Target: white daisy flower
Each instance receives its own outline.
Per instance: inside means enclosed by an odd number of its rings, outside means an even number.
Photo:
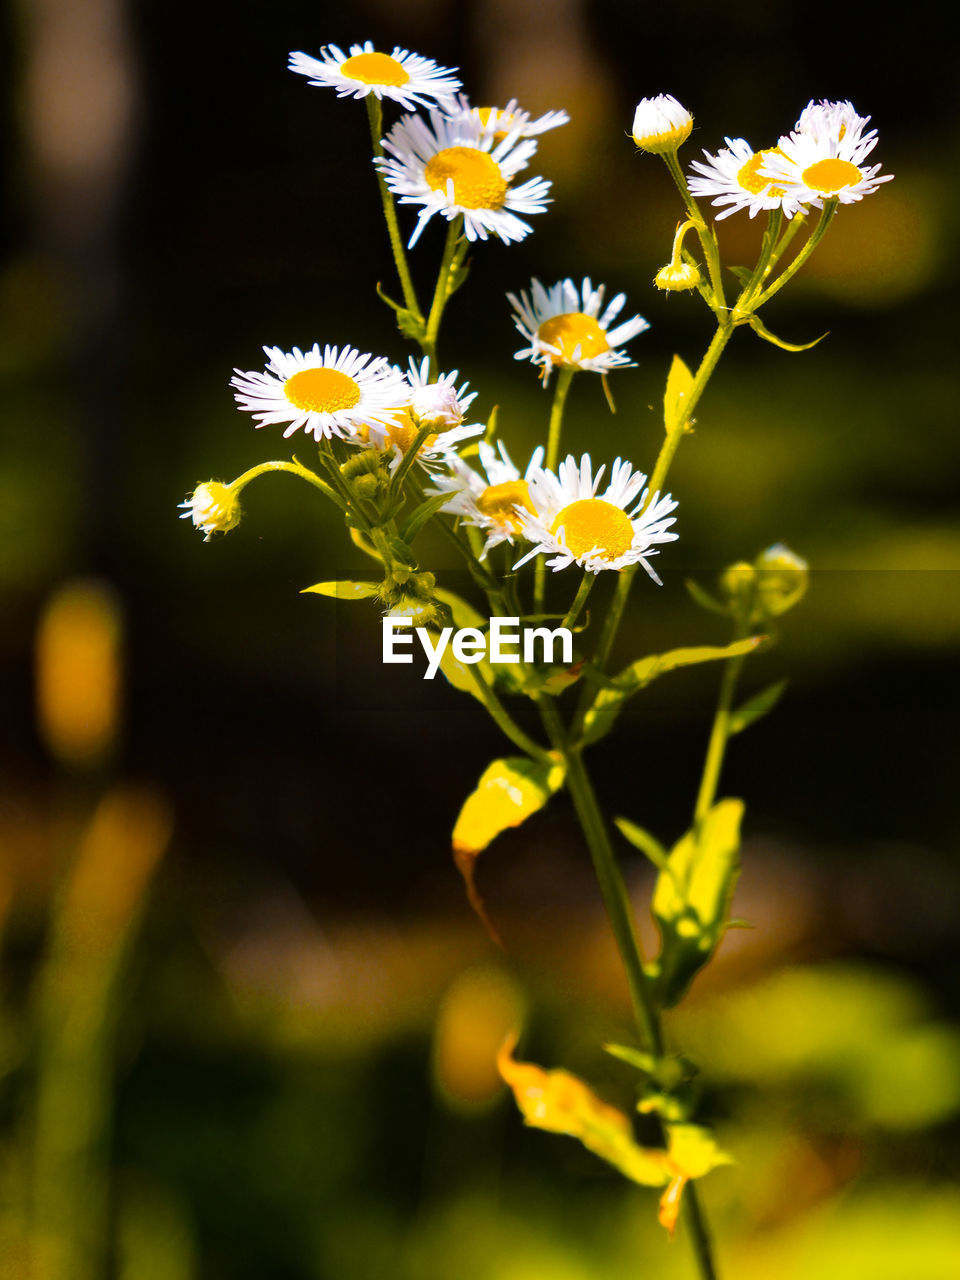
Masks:
[[[636,108],[632,130],[633,139],[638,147],[650,153],[661,154],[676,150],[689,136],[693,125],[693,115],[671,95],[662,95],[642,99]]]
[[[417,462],[427,470],[443,465],[451,465],[456,456],[456,449],[465,440],[484,432],[484,424],[465,424],[466,414],[477,393],[467,393],[468,382],[456,389],[457,369],[439,376],[435,382],[430,381],[429,358],[424,358],[419,366],[411,356],[409,371],[403,379],[403,397],[396,402],[391,412],[380,421],[370,423],[359,430],[355,443],[385,451],[393,449],[395,456],[390,469],[396,468],[421,429],[426,426],[437,429],[426,436],[418,451]]]
[[[623,308],[627,298],[623,293],[617,294],[602,311],[606,286],[593,287],[590,278],[585,278],[579,291],[572,279],[568,278],[546,288],[534,277],[530,291],[506,295],[514,309],[514,324],[530,345],[515,353],[515,359],[530,359],[533,364],[544,366],[546,383],[554,366],[604,374],[617,367],[634,367],[634,362],[616,348],[649,328],[648,322],[638,315],[612,329],[610,325]]]
[[[412,110],[419,105],[445,107],[453,104],[462,82],[452,74],[453,69],[441,67],[433,61],[400,48],[394,48],[391,55],[375,51],[372,41],[350,46],[349,56],[334,44],[321,47],[319,59],[302,52],[290,53],[289,70],[309,77],[311,85],[336,88],[338,97],[364,98],[372,92],[378,99],[389,98]]]
[[[727,146],[714,155],[704,150],[707,164],[692,160],[691,168],[697,172],[689,177],[689,189],[695,196],[714,197],[710,202],[715,206],[731,205],[715,217],[719,221],[743,209],[748,210],[751,219],[761,211],[781,208],[789,219],[802,208],[802,202],[794,196],[788,196],[782,187],[775,184],[760,171],[770,158],[779,154],[777,147],[754,152],[745,139],[726,137]]]
[[[523,239],[532,228],[516,214],[544,212],[551,182],[535,177],[515,188],[510,184],[536,151],[536,141],[520,139],[515,131],[499,142],[469,114],[453,118],[431,110],[427,119],[414,115],[403,116],[382,142],[388,156],[376,160],[391,191],[400,197],[400,203],[423,205],[408,247],[414,246],[428,220],[439,213],[450,222],[462,213],[467,240],[486,239],[492,234],[509,243]]]
[[[823,144],[833,143],[839,150],[842,143],[845,149],[854,149],[869,142],[869,147],[859,153],[861,159],[876,145],[877,131],[863,132],[871,117],[859,116],[850,101],[835,102],[823,99],[819,102],[811,100],[798,119],[793,131],[810,135]]]
[[[199,483],[190,497],[178,506],[184,509],[181,519],[192,519],[193,524],[205,534],[205,541],[209,541],[213,533],[231,531],[240,521],[242,514],[238,495],[231,486],[215,481]]]
[[[599,498],[597,494],[605,468],[601,466],[593,478],[590,455],[583,455],[579,464],[571,454],[559,467],[556,475],[544,468],[531,474],[527,482],[535,515],[519,509],[522,535],[536,545],[517,563],[515,569],[539,553],[553,556],[545,562],[556,572],[574,563],[595,574],[603,570],[620,570],[639,562],[655,582],[661,582],[646,558],[658,554],[654,544],[676,540],[678,535],[669,531],[677,504],[670,495],[655,494],[644,510],[648,497],[645,474],[634,472],[630,464],[617,458],[612,467],[608,486]]]
[[[826,200],[835,199],[844,204],[857,202],[894,176],[889,174],[879,176],[880,164],[866,166],[864,162],[877,143],[876,130],[863,133],[870,117],[860,117],[849,102],[811,102],[802,114],[796,129],[780,139],[777,148],[766,156],[760,175],[782,187],[786,197],[821,209]]]
[[[392,422],[399,413],[395,406],[409,403],[409,390],[401,373],[384,358],[361,353],[348,346],[341,348],[315,345],[305,353],[295,347],[289,354],[278,348],[263,347],[268,360],[265,372],[235,370],[231,381],[239,407],[253,414],[259,426],[287,423],[284,438],[301,428],[319,441],[323,437],[353,438],[361,428],[375,426],[383,430],[384,422]]]
[[[478,122],[483,129],[493,135],[496,143],[512,134],[519,138],[533,137],[568,123],[570,118],[565,110],[554,110],[534,119],[529,112],[519,109],[518,99],[511,99],[504,108],[490,107],[473,107],[462,94],[457,100],[456,109],[447,111],[452,116],[466,116]]]
[[[524,508],[532,514],[534,510],[527,483],[531,475],[541,468],[544,450],[540,446],[534,451],[524,476],[513,463],[502,442],[498,442],[497,449],[487,442],[479,444],[479,457],[485,473],[485,479],[459,458],[453,459],[451,474],[434,476],[435,494],[450,493],[450,501],[441,507],[441,511],[461,516],[466,524],[484,530],[488,535],[480,558],[484,559],[490,549],[506,541],[512,544],[522,528],[518,508]]]

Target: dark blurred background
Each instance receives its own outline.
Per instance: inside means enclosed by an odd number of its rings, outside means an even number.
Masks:
[[[84,824],[116,787],[135,784],[173,827],[165,858],[112,921],[125,949],[89,1036],[116,1065],[74,1103],[114,1117],[99,1126],[108,1248],[85,1275],[500,1280],[690,1275],[685,1246],[661,1240],[651,1201],[557,1138],[523,1132],[488,1068],[502,1030],[529,1008],[529,1056],[577,1069],[629,1106],[629,1078],[596,1045],[629,1036],[626,996],[567,797],[486,852],[477,874],[508,950],[497,953],[466,905],[448,838],[461,802],[502,743],[472,698],[379,663],[377,608],[297,594],[316,580],[368,572],[334,515],[288,477],[269,477],[247,490],[241,528],[206,545],[175,506],[200,481],[309,448],[236,412],[228,376],[261,366],[261,345],[351,344],[404,363],[409,353],[373,287],[396,288],[369,160],[364,108],[286,71],[288,51],[370,39],[456,65],[474,102],[570,111],[570,125],[545,135],[530,171],[552,179],[555,204],[520,245],[478,245],[470,284],[450,305],[441,356],[478,390],[477,416],[499,405],[501,432],[516,459],[544,436],[549,401],[518,349],[504,292],[571,274],[622,290],[653,327],[629,346],[639,368],[613,375],[618,414],[611,418],[596,379],[575,380],[564,438],[572,450],[653,466],[664,378],[674,351],[694,365],[711,335],[700,300],[653,290],[681,209],[663,165],[636,152],[628,133],[638,98],[670,91],[696,114],[685,163],[732,135],[769,147],[813,97],[850,98],[881,132],[874,158],[897,179],[839,216],[818,254],[764,315],[791,342],[830,333],[812,352],[788,355],[742,331],[727,351],[671,474],[682,539],[659,557],[664,589],[638,583],[618,656],[728,639],[724,622],[695,608],[683,585],[784,540],[814,568],[807,600],[784,621],[781,643],[747,664],[745,691],[789,676],[782,706],[731,746],[722,792],[746,798],[745,867],[734,912],[758,927],[731,935],[676,1025],[678,1038],[704,1061],[705,1110],[741,1163],[706,1182],[730,1276],[952,1278],[960,1269],[957,1116],[960,1100],[956,739],[960,634],[956,336],[957,134],[954,55],[933,5],[881,18],[781,6],[419,0],[395,6],[25,0],[2,11],[3,262],[0,271],[0,904],[9,904],[0,1064],[0,1181],[13,1207],[0,1224],[0,1263],[28,1276],[31,1160],[56,1044],[50,990]],[[603,799],[670,842],[688,825],[718,677],[707,667],[666,678],[633,703],[594,761]],[[122,676],[122,724],[108,766],[72,770],[34,710],[35,637],[53,593],[76,578],[105,618]],[[760,229],[742,215],[719,224],[727,262],[751,262]],[[422,290],[432,282],[443,230],[432,224],[411,260]],[[424,540],[424,564],[467,595],[444,546]],[[639,854],[622,848],[640,904],[651,884]]]

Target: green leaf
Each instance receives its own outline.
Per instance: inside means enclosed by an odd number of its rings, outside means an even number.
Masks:
[[[771,685],[745,702],[730,715],[727,732],[731,735],[740,733],[768,713],[779,701],[787,686],[787,679]]]
[[[660,870],[664,870],[668,862],[668,855],[666,849],[653,835],[629,820],[622,817],[613,818],[614,824],[621,833],[633,846],[639,850]]]
[[[483,702],[483,696],[477,685],[475,669],[489,686],[494,683],[494,672],[488,660],[484,658],[477,664],[468,665],[458,661],[454,655],[452,645],[448,643],[440,660],[439,669],[453,687]],[[489,623],[473,607],[456,594],[444,588],[436,587],[431,593],[432,597],[448,608],[453,626],[457,629],[470,628],[484,630]]]
[[[584,720],[583,743],[594,742],[609,732],[625,700],[666,672],[681,667],[730,658],[750,653],[766,640],[766,636],[755,636],[723,647],[703,646],[676,649],[663,654],[653,655],[637,660],[615,678],[611,687],[601,688]]]
[[[664,395],[664,420],[665,430],[668,436],[683,427],[687,419],[684,407],[693,386],[694,377],[680,356],[675,355],[669,372]]]
[[[416,536],[431,517],[438,512],[443,505],[450,500],[450,493],[441,493],[427,499],[416,507],[401,529],[401,536],[405,543],[411,543]]]
[[[314,593],[340,600],[359,600],[369,598],[377,595],[382,584],[373,582],[357,581],[329,581],[315,584],[307,588],[302,589],[301,593]]]
[[[750,326],[761,338],[786,351],[795,353],[809,350],[829,335],[825,333],[807,344],[793,344],[781,339],[772,333],[762,322],[755,313],[749,320]]]
[[[613,1043],[605,1043],[602,1047],[609,1054],[623,1061],[640,1071],[652,1076],[656,1072],[658,1064],[657,1058],[650,1054],[629,1046]]]
[[[730,265],[728,269],[742,285],[748,284],[752,277],[754,270],[746,266]]]
[[[446,295],[448,299],[466,283],[470,273],[470,267],[465,265],[461,265],[451,272],[448,282],[446,291]]]
[[[694,976],[709,960],[727,927],[729,907],[739,869],[740,824],[744,807],[741,800],[725,799],[713,806],[703,819],[675,845],[668,858],[668,867],[658,876],[651,907],[662,939],[659,959],[658,998],[662,1008],[672,1007],[682,998]]]
[[[375,288],[378,296],[394,311],[398,328],[403,336],[419,344],[426,337],[426,326],[422,317],[389,297],[378,283]]]
[[[453,858],[464,879],[469,901],[494,940],[499,942],[476,887],[474,875],[476,858],[504,830],[518,826],[545,805],[549,799],[563,784],[565,771],[559,759],[551,762],[533,761],[525,757],[508,757],[493,761],[483,773],[475,789],[462,806],[452,834]]]
[[[708,611],[726,616],[730,616],[731,611],[728,606],[718,600],[703,588],[695,580],[687,579],[684,584],[693,601]]]

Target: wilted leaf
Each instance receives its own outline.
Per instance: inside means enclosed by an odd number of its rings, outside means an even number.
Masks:
[[[710,958],[725,930],[730,901],[739,869],[739,829],[744,807],[741,800],[725,799],[715,804],[699,825],[682,837],[670,853],[667,868],[658,876],[651,907],[662,938],[658,992],[662,1007],[670,1007],[681,998],[695,974]]]
[[[768,713],[778,702],[787,686],[787,681],[783,680],[769,686],[745,702],[731,714],[728,723],[728,731],[730,735],[740,733]]]
[[[496,760],[484,771],[475,790],[465,801],[455,825],[452,837],[454,860],[463,877],[471,904],[495,941],[500,942],[476,888],[474,874],[476,857],[503,831],[519,825],[545,805],[550,797],[564,782],[564,769],[558,758],[555,762],[541,762],[522,757],[511,757]]]
[[[596,741],[607,733],[618,715],[623,701],[651,683],[656,677],[676,668],[745,655],[755,650],[767,637],[756,636],[725,646],[701,646],[676,649],[663,654],[653,655],[635,661],[614,679],[611,685],[600,690],[585,717],[583,741],[587,743]]]
[[[331,581],[318,583],[302,590],[301,593],[314,593],[341,600],[358,600],[372,597],[376,595],[380,589],[381,583],[358,581]]]
[[[679,1202],[684,1183],[732,1160],[719,1149],[709,1130],[690,1124],[665,1124],[667,1148],[643,1148],[635,1141],[628,1116],[598,1098],[581,1079],[561,1069],[547,1071],[534,1064],[517,1062],[512,1056],[517,1036],[510,1036],[498,1054],[498,1069],[512,1091],[527,1125],[576,1138],[590,1150],[638,1184],[655,1187],[680,1185],[672,1192],[671,1201]]]
[[[664,419],[665,431],[669,435],[683,427],[688,416],[685,410],[685,403],[688,399],[694,382],[693,375],[680,357],[675,355],[669,372],[664,395]]]

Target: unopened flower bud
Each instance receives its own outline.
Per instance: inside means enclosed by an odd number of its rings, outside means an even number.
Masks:
[[[428,425],[447,429],[461,425],[464,419],[464,414],[455,389],[449,382],[440,381],[421,385],[414,390],[410,408],[421,428]]]
[[[742,608],[743,602],[753,594],[755,588],[757,575],[754,566],[746,562],[738,562],[725,569],[720,578],[720,587],[723,594],[736,610]]]
[[[700,272],[695,264],[681,262],[667,264],[659,270],[654,280],[655,286],[662,290],[669,291],[681,291],[696,288],[700,282]]]
[[[229,485],[214,481],[199,483],[192,495],[178,506],[185,509],[181,518],[191,518],[196,528],[204,532],[207,542],[215,532],[226,532],[236,527],[242,516],[238,493]]]
[[[692,129],[693,119],[692,114],[670,95],[659,95],[653,98],[642,98],[636,109],[632,131],[635,144],[645,151],[655,154],[664,154],[675,151],[689,136]]]
[[[767,617],[776,617],[786,612],[801,600],[807,590],[809,574],[808,564],[780,542],[763,551],[755,562],[757,574],[757,601],[759,610]]]

